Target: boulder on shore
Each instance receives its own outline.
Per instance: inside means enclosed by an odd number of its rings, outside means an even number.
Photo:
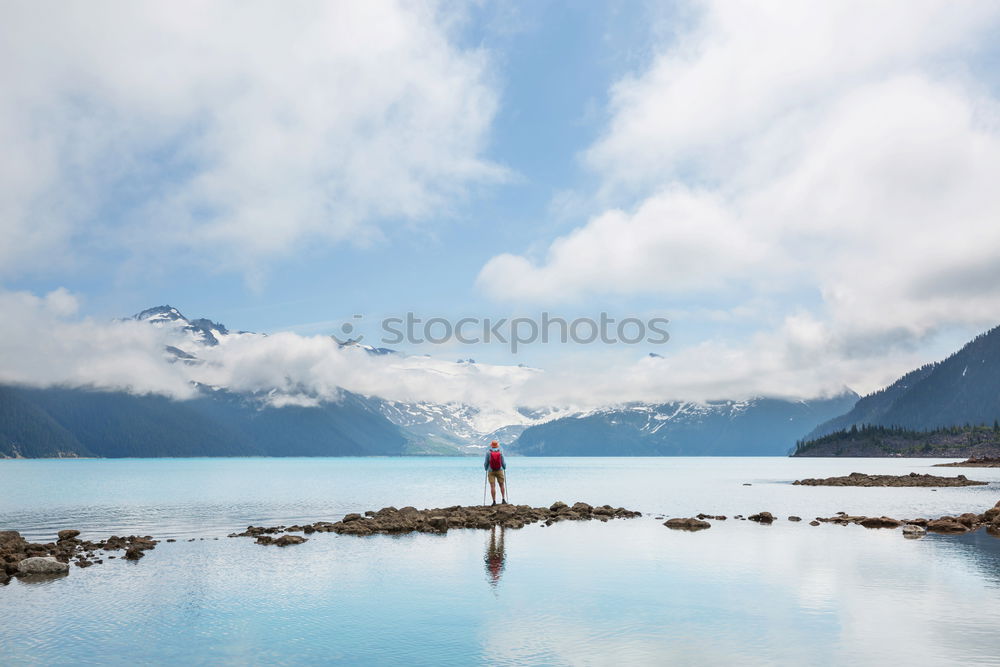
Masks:
[[[69,572],[69,565],[56,560],[55,558],[45,557],[30,557],[22,560],[18,564],[18,573],[25,575],[40,575],[63,574]]]

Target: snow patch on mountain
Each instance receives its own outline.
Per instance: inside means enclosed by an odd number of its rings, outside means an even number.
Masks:
[[[148,323],[156,327],[176,334],[179,340],[173,347],[193,357],[197,356],[196,349],[190,345],[215,346],[222,344],[236,336],[247,335],[247,332],[238,332],[232,333],[222,324],[203,318],[189,320],[177,308],[167,305],[163,305],[144,310],[134,315],[131,319]]]

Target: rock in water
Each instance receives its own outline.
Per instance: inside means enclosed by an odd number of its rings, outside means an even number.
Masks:
[[[864,527],[869,528],[895,528],[903,524],[899,520],[884,516],[880,517],[867,517],[857,522]]]
[[[775,520],[773,515],[769,512],[765,511],[746,517],[750,520],[763,524],[771,524]]]
[[[0,531],[0,553],[13,553],[23,551],[27,548],[27,543],[17,531]]]
[[[298,544],[301,544],[309,540],[308,539],[300,536],[286,534],[274,539],[268,535],[262,535],[256,538],[256,544],[267,545],[273,545],[281,547]]]
[[[696,518],[691,517],[689,518],[673,518],[666,521],[663,525],[674,530],[679,530],[696,531],[710,528],[711,524],[707,522]]]
[[[905,538],[915,539],[923,537],[926,533],[926,530],[921,526],[910,524],[902,526],[902,532]]]
[[[31,557],[20,561],[18,564],[18,570],[19,574],[32,575],[61,574],[69,572],[69,565],[48,557]]]
[[[926,530],[937,532],[946,533],[961,533],[968,532],[969,528],[953,518],[954,517],[946,516],[935,520],[927,521]]]

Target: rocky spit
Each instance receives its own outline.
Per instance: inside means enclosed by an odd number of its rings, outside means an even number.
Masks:
[[[984,457],[980,458],[970,458],[964,461],[958,462],[937,464],[933,467],[966,467],[983,468],[1000,467],[1000,458]]]
[[[902,528],[902,535],[909,538],[922,537],[927,531],[945,534],[961,534],[975,531],[983,527],[989,535],[1000,538],[1000,501],[995,506],[981,514],[967,513],[956,516],[943,516],[936,519],[917,518],[911,519],[900,519],[884,516],[875,517],[860,515],[849,515],[844,512],[839,512],[830,517],[817,517],[808,524],[815,527],[825,523],[841,525],[857,525],[872,529],[889,529]],[[714,517],[706,514],[699,514],[695,517],[668,519],[663,525],[676,530],[696,531],[710,528],[711,524],[703,519],[725,519],[725,516]],[[744,517],[736,514],[733,519],[753,521],[765,525],[771,525],[778,518],[769,512],[765,511]],[[792,522],[800,522],[801,518],[793,515],[786,518]]]
[[[1000,537],[1000,501],[995,506],[981,514],[966,513],[956,516],[943,516],[936,519],[917,518],[913,519],[897,519],[884,516],[878,517],[854,516],[841,512],[834,516],[825,518],[817,517],[815,521],[843,525],[855,524],[868,528],[892,528],[903,527],[903,534],[909,536],[920,536],[926,531],[949,534],[960,534],[974,531],[983,527],[991,536]]]
[[[113,551],[124,551],[122,558],[135,561],[142,558],[145,551],[155,548],[158,541],[149,536],[110,537],[101,541],[88,541],[79,539],[80,530],[64,530],[58,532],[57,541],[46,543],[29,543],[16,531],[0,531],[0,585],[8,583],[12,576],[58,575],[67,573],[71,562],[81,568],[103,563],[105,558],[114,559],[117,555],[107,555]]]
[[[847,476],[823,478],[810,478],[794,481],[793,485],[816,486],[846,486],[869,487],[959,487],[989,484],[983,481],[969,480],[963,474],[956,477],[944,477],[927,474],[920,474],[912,472],[907,475],[871,475],[855,472]]]
[[[608,505],[596,507],[579,501],[571,506],[557,501],[548,508],[524,505],[460,506],[419,510],[409,506],[400,509],[388,507],[362,514],[352,513],[335,522],[322,521],[306,525],[263,527],[248,526],[244,532],[230,534],[229,537],[254,537],[258,544],[284,546],[301,543],[309,539],[288,533],[302,532],[306,534],[326,532],[348,535],[365,536],[377,534],[402,534],[414,532],[442,534],[453,528],[489,529],[494,526],[515,529],[540,522],[547,526],[562,521],[608,520],[639,517],[642,513]],[[287,534],[275,538],[280,533]]]

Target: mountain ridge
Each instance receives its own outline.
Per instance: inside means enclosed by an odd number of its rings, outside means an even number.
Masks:
[[[526,455],[559,456],[581,455],[598,456],[784,455],[791,449],[804,431],[850,407],[859,397],[853,391],[847,390],[837,396],[810,401],[760,397],[743,401],[675,402],[659,404],[632,403],[624,406],[604,408],[568,416],[525,429],[515,444],[516,451]]]
[[[943,360],[926,364],[904,375],[887,387],[860,398],[852,409],[819,425],[804,436],[803,440],[814,440],[832,433],[866,425],[894,427],[923,431],[960,425],[990,424],[1000,416],[1000,325],[980,334]]]
[[[498,409],[461,403],[407,402],[357,394],[341,389],[337,398],[289,395],[266,392],[236,393],[225,387],[194,385],[196,397],[184,400],[81,388],[50,387],[45,389],[0,385],[0,456],[136,456],[331,455],[478,454],[493,438],[505,443],[509,453],[531,455],[719,455],[784,454],[804,431],[849,409],[858,396],[849,390],[831,398],[805,401],[760,397],[746,401],[635,403],[576,412],[568,408]],[[128,319],[175,329],[180,335],[167,337],[164,351],[173,363],[196,364],[206,363],[199,355],[241,337],[267,335],[230,329],[208,318],[188,319],[176,308],[167,304],[142,310]],[[337,341],[339,347],[357,348],[369,354],[406,356],[396,351]]]

